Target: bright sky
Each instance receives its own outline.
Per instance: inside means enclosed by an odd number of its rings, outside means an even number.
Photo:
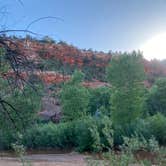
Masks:
[[[72,44],[80,48],[91,48],[100,51],[106,51],[110,50],[115,51],[129,51],[135,49],[135,50],[146,47],[145,50],[150,49],[147,43],[157,35],[165,34],[166,32],[166,0],[22,0],[23,6],[18,3],[19,0],[0,0],[0,7],[7,4],[8,15],[3,21],[1,18],[1,23],[5,24],[8,28],[23,29],[32,21],[40,17],[49,16],[61,17],[65,21],[60,21],[52,19],[42,20],[32,25],[30,29],[37,33],[50,36],[58,40],[62,40]],[[155,41],[151,44],[157,46],[155,49],[159,48],[160,43]],[[161,55],[146,55],[150,59]],[[158,59],[166,58],[165,54]],[[166,40],[160,39],[158,40],[166,43]]]

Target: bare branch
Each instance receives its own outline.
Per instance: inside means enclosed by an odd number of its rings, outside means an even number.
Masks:
[[[25,30],[22,29],[18,30],[4,30],[0,31],[0,34],[4,34],[10,32],[20,32],[29,33],[35,35],[40,35],[37,33],[33,32],[29,30]]]
[[[24,6],[23,2],[21,1],[23,0],[16,0],[22,5],[20,6]]]
[[[4,114],[7,115],[8,118],[12,123],[14,127],[14,128],[18,130],[18,129],[13,118],[12,117],[9,112],[5,105],[6,102],[3,102],[5,101],[0,98],[0,103],[3,109],[2,110]],[[4,110],[5,111],[3,111],[3,110]]]
[[[37,19],[34,20],[29,24],[28,25],[26,28],[27,31],[30,27],[31,26],[35,23],[45,19],[55,19],[61,21],[65,21],[63,19],[59,17],[47,16],[45,17],[41,17]]]

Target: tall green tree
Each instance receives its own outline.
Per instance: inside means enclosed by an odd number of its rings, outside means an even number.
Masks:
[[[111,96],[111,107],[113,123],[115,125],[119,125],[124,126],[122,125],[128,124],[132,122],[138,117],[140,116],[143,110],[143,106],[144,96],[143,98],[144,87],[143,83],[144,77],[144,68],[142,62],[142,58],[141,54],[136,52],[131,52],[133,53],[126,53],[113,57],[107,69],[107,76],[109,81],[112,86],[113,92]]]
[[[89,101],[89,93],[87,89],[81,85],[81,80],[82,82],[84,74],[78,71],[75,71],[75,72],[73,75],[71,80],[63,86],[62,90],[60,94],[61,101],[63,112],[65,122],[66,121],[75,120],[73,119],[78,119],[86,115],[87,113],[87,109]]]

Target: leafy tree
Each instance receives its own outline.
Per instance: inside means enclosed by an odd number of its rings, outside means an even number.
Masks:
[[[166,116],[166,78],[161,78],[156,81],[156,82],[149,91],[148,97],[147,100],[147,104],[148,110],[151,115],[153,115],[159,112]]]
[[[29,126],[33,124],[37,114],[36,113],[40,108],[40,102],[41,96],[29,86],[25,86],[23,90],[17,89],[19,88],[12,89],[12,93],[9,91],[11,91],[11,87],[7,86],[7,81],[3,79],[0,79],[0,95],[3,96],[3,100],[7,103],[5,107],[5,108],[4,112],[1,104],[0,107],[0,125],[1,123],[0,129],[5,130],[16,129],[22,131],[22,129],[26,129]]]
[[[142,57],[140,53],[133,52],[131,53],[125,53],[118,56],[113,57],[107,69],[107,75],[108,79],[112,86],[113,92],[111,96],[111,107],[113,123],[115,125],[120,125],[122,126],[130,123],[140,116],[143,109],[143,103],[144,99],[143,95],[144,89],[143,85],[144,75],[144,70],[142,62]]]
[[[28,70],[34,68],[33,64],[29,63],[28,59],[23,56],[16,44],[13,44],[12,38],[6,37],[5,35],[1,35],[6,32],[4,31],[0,31],[0,46],[1,44],[0,53],[0,83],[1,81],[0,90],[0,109],[1,117],[2,117],[11,124],[16,127],[16,124],[13,124],[18,121],[19,117],[17,117],[16,122],[13,118],[10,112],[14,112],[17,114],[18,110],[14,107],[16,106],[12,104],[8,101],[7,97],[9,97],[13,95],[21,86],[24,88],[25,84],[30,84],[22,77],[24,77],[22,72],[25,71],[27,75],[29,75]],[[23,97],[26,99],[25,95]]]
[[[24,129],[31,124],[35,117],[35,113],[40,107],[40,97],[36,91],[34,91],[34,87],[37,91],[39,88],[39,86],[35,87],[35,84],[33,84],[33,88],[29,86],[30,81],[29,83],[27,80],[28,84],[24,83],[27,82],[21,77],[21,73],[20,69],[26,63],[21,58],[17,59],[20,56],[18,52],[13,50],[10,50],[8,46],[7,47],[1,38],[0,43],[1,41],[4,45],[4,47],[0,48],[0,125],[0,129],[4,130],[13,128],[18,130],[22,130],[24,127]],[[12,76],[8,75],[8,71],[13,71]]]
[[[81,82],[83,78],[83,73],[76,71],[73,76],[71,80],[67,83],[66,83],[62,89],[62,90],[60,94],[61,101],[64,117],[65,121],[70,120],[78,119],[86,115],[87,111],[87,107],[89,102],[89,93],[87,89],[81,85]]]
[[[110,82],[112,86],[117,88],[126,87],[130,87],[131,85],[142,84],[145,77],[144,69],[142,61],[143,61],[141,54],[134,51],[132,53],[128,53],[120,54],[116,56],[113,57],[107,69],[107,78]]]
[[[83,73],[80,71],[78,71],[76,70],[73,75],[71,79],[68,83],[70,85],[82,85],[80,83],[82,82],[85,76],[84,73]]]

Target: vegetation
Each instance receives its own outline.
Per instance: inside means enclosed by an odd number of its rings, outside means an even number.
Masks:
[[[1,124],[0,129],[4,129],[5,130],[9,129],[23,130],[32,125],[34,122],[36,118],[36,114],[40,109],[40,102],[41,96],[39,96],[37,92],[36,92],[30,87],[26,86],[21,90],[17,88],[12,91],[12,93],[10,93],[11,88],[7,86],[7,82],[6,81],[1,79],[1,91],[0,91],[3,96],[3,98],[7,103],[11,103],[10,104],[9,106],[6,106],[6,110],[10,119],[7,119],[6,115],[1,110],[0,115],[0,122]]]
[[[111,112],[111,106],[110,102],[111,90],[109,87],[99,87],[101,88],[93,89],[89,89],[90,97],[88,107],[88,111],[92,116],[95,115],[104,114],[108,116],[110,116]]]
[[[150,88],[149,93],[147,99],[147,104],[150,115],[153,115],[157,113],[158,112],[159,112],[166,116],[166,78],[162,78],[158,79],[154,85]]]
[[[30,77],[26,75],[24,84],[18,84],[12,89],[10,82],[17,79],[11,77],[4,77],[7,72],[11,70],[11,66],[7,62],[5,58],[6,52],[1,48],[0,64],[5,64],[5,67],[0,66],[0,101],[3,101],[0,105],[0,149],[9,149],[13,148],[23,160],[23,156],[25,148],[38,149],[50,148],[61,149],[73,149],[82,152],[88,151],[89,152],[102,153],[103,163],[112,163],[115,165],[127,165],[133,163],[144,163],[153,161],[138,160],[136,154],[142,151],[147,153],[156,155],[158,160],[154,161],[163,164],[166,157],[159,152],[164,148],[166,141],[166,94],[166,78],[160,78],[149,88],[145,86],[146,72],[144,61],[140,52],[123,53],[119,53],[108,59],[111,60],[109,65],[104,65],[105,59],[102,59],[102,66],[96,55],[93,55],[93,51],[88,50],[80,55],[91,54],[90,59],[86,56],[79,59],[71,57],[65,52],[60,53],[59,48],[73,51],[74,56],[80,53],[77,49],[62,42],[57,44],[51,38],[45,37],[42,42],[43,46],[40,51],[36,49],[36,53],[40,54],[39,61],[33,63],[33,69],[37,71],[40,69],[44,71],[49,70],[49,71],[63,73],[63,79],[66,74],[72,75],[59,85],[55,83],[50,93],[49,84],[51,81],[42,82],[43,77],[35,75],[35,73],[29,74],[29,68],[24,68],[22,62],[18,74],[27,73]],[[40,121],[38,114],[41,109],[41,100],[43,95],[60,101],[62,116],[58,124]],[[108,79],[109,85],[95,88],[88,88],[84,86],[85,81],[96,79],[102,81]],[[58,52],[56,58],[44,47],[52,44],[57,48]],[[22,137],[20,141],[17,136],[18,130]],[[4,108],[3,105],[4,100],[6,104]],[[63,56],[63,59],[58,58]],[[119,154],[116,154],[117,149]],[[43,110],[49,112],[50,110]]]
[[[89,93],[87,89],[80,85],[81,81],[83,78],[83,73],[76,71],[71,79],[72,80],[67,83],[66,83],[62,89],[60,96],[61,96],[61,102],[63,110],[64,117],[65,121],[69,121],[71,120],[78,119],[86,115],[88,103],[89,101]]]
[[[141,55],[138,54],[134,52],[130,54],[126,53],[116,58],[113,58],[107,70],[108,76],[108,78],[113,88],[113,93],[111,97],[111,106],[113,123],[117,126],[118,125],[125,126],[123,125],[128,124],[140,117],[143,110],[143,107],[142,109],[144,99],[143,88],[144,73],[143,66],[141,62]]]

